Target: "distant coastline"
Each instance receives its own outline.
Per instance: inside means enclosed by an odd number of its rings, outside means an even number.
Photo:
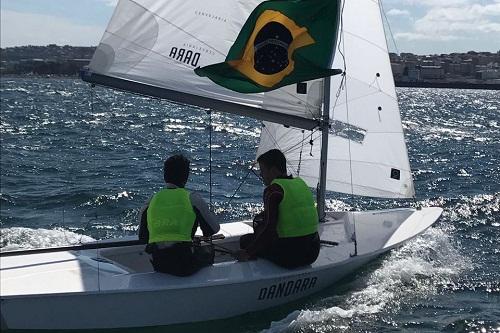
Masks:
[[[500,90],[500,75],[499,67],[500,61],[500,51],[496,53],[485,52],[481,53],[471,51],[463,54],[454,53],[449,55],[421,56],[405,53],[398,55],[393,53],[389,54],[396,87],[433,88],[474,89]],[[10,77],[77,78],[81,69],[89,64],[96,48],[90,47],[58,46],[53,44],[45,46],[29,46],[13,47],[0,49],[0,77]]]
[[[429,82],[425,81],[417,82],[400,82],[396,81],[395,83],[396,87],[426,88],[439,88],[462,89],[470,89],[493,90],[500,90],[500,84],[492,83],[482,83],[460,82]]]
[[[465,82],[403,82],[395,81],[395,86],[405,88],[436,88],[459,89],[467,89],[490,90],[500,90],[500,84],[477,83]],[[79,78],[79,74],[33,74],[2,74],[1,77],[6,79],[13,78],[35,78],[58,79],[75,79]]]

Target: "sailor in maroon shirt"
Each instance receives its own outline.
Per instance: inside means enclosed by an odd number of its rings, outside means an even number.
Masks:
[[[236,254],[237,260],[244,261],[261,257],[267,259],[282,267],[293,268],[311,264],[317,259],[320,248],[320,242],[317,230],[318,219],[312,196],[309,189],[301,179],[294,178],[299,183],[298,192],[299,197],[305,197],[305,208],[300,208],[306,213],[300,215],[293,223],[309,225],[310,233],[294,237],[288,235],[280,237],[279,230],[283,230],[278,227],[280,205],[284,199],[285,189],[275,182],[285,183],[289,180],[295,180],[286,174],[286,159],[282,152],[276,148],[261,155],[257,160],[260,167],[261,176],[266,187],[263,194],[264,212],[256,216],[254,220],[254,233],[243,235],[240,239],[240,249]]]

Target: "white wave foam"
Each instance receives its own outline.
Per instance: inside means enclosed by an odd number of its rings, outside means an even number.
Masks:
[[[0,229],[0,244],[3,251],[8,251],[22,249],[53,247],[71,245],[95,241],[93,238],[62,229],[35,229],[20,227],[15,227],[11,228],[4,228]]]
[[[369,275],[361,290],[351,292],[344,300],[339,302],[337,297],[322,300],[323,303],[329,303],[333,306],[292,312],[282,320],[272,323],[265,332],[270,333],[288,331],[328,331],[334,328],[341,331],[343,327],[348,327],[350,321],[358,317],[374,315],[387,308],[392,310],[397,308],[411,297],[422,297],[437,293],[439,287],[448,285],[463,271],[472,267],[472,263],[460,254],[451,241],[451,237],[442,229],[432,228],[423,235],[407,244],[403,247],[394,251],[382,262],[381,266]]]
[[[113,194],[100,195],[95,198],[88,201],[80,205],[83,207],[84,206],[90,206],[97,205],[99,206],[111,201],[115,202],[119,202],[121,200],[133,200],[133,194],[130,192],[125,191],[118,193],[113,195]]]

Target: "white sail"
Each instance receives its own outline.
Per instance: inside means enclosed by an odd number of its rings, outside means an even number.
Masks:
[[[318,89],[309,89],[307,94],[299,94],[295,85],[266,93],[252,94],[242,94],[231,91],[215,84],[207,78],[198,77],[194,72],[194,68],[224,61],[226,55],[236,38],[247,18],[261,0],[248,0],[244,1],[224,0],[199,1],[195,0],[120,0],[90,65],[90,69],[93,73],[166,90],[172,93],[163,97],[189,104],[211,107],[225,111],[249,115],[259,119],[264,119],[274,112],[279,115],[272,120],[304,128],[312,128],[317,125],[321,104],[311,104],[318,101]],[[258,114],[258,110],[271,111]],[[122,89],[131,90],[130,86],[126,86]],[[292,117],[297,123],[291,122]],[[257,113],[252,115],[254,109]]]
[[[345,62],[347,74],[345,84],[341,89],[341,76],[333,77],[330,94],[330,113],[331,125],[328,148],[328,167],[326,188],[333,191],[367,196],[397,198],[414,197],[414,189],[402,127],[378,0],[346,1],[342,15],[343,30],[339,34],[339,45],[332,68],[343,68]],[[312,188],[318,184],[321,143],[321,133],[317,131],[304,131],[266,122],[262,132],[257,156],[271,148],[278,148],[285,152],[289,165],[289,171],[296,175],[299,174]]]

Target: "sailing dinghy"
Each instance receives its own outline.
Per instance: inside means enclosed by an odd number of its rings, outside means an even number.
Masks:
[[[335,3],[339,11],[331,19],[338,28],[338,34],[331,37],[337,47],[331,68],[342,68],[345,74],[286,86],[275,90],[252,94],[245,94],[226,89],[194,73],[194,68],[221,62],[235,41],[247,18],[262,1],[217,0],[206,2],[194,0],[120,0],[113,16],[89,67],[81,76],[87,82],[225,112],[252,117],[264,121],[258,154],[277,147],[287,156],[289,172],[300,176],[313,188],[319,184],[317,202],[322,222],[319,227],[322,246],[318,259],[312,265],[292,270],[281,268],[263,259],[239,263],[227,254],[237,249],[240,235],[252,232],[251,222],[245,221],[222,224],[219,239],[210,240],[221,252],[213,266],[206,267],[190,277],[177,277],[153,271],[143,245],[133,238],[102,241],[77,246],[0,253],[0,292],[2,329],[98,329],[155,326],[222,319],[287,303],[318,292],[385,252],[417,236],[437,221],[442,212],[441,208],[431,207],[419,209],[406,208],[357,212],[325,212],[325,191],[329,190],[356,195],[392,198],[410,198],[415,195],[387,50],[378,0],[360,0]]]

